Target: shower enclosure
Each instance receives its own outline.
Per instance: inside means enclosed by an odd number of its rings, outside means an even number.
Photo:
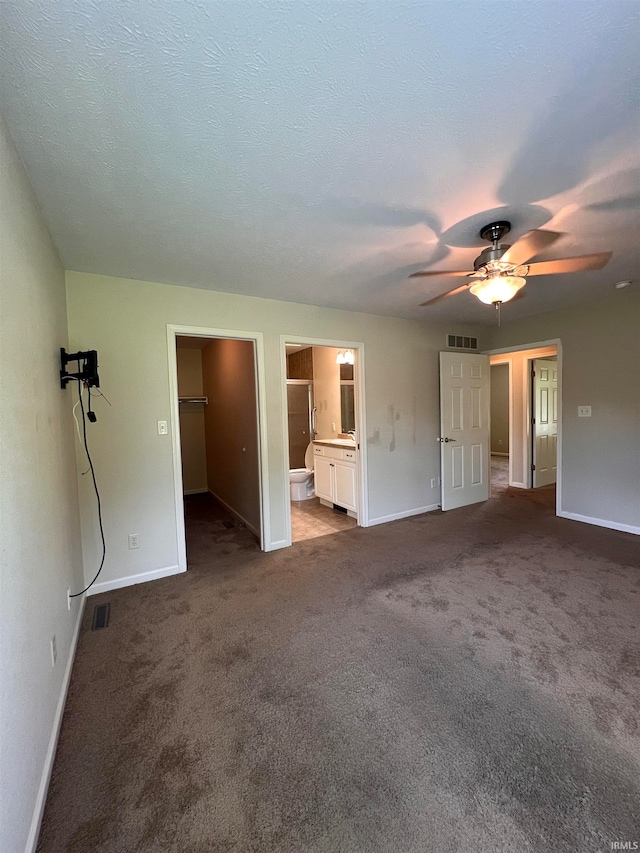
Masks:
[[[315,410],[313,406],[313,392],[312,383],[306,380],[287,380],[287,398],[289,445],[289,468],[305,468],[305,451],[314,434],[314,422]]]

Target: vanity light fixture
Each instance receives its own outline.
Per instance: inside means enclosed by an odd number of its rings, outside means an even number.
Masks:
[[[349,350],[345,350],[339,352],[336,358],[336,363],[341,365],[343,364],[347,364],[354,365],[354,356],[353,351]]]

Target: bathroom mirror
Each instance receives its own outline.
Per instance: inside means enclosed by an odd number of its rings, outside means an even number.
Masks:
[[[340,388],[341,410],[341,429],[342,433],[346,433],[351,430],[355,430],[354,378],[354,366],[350,364],[344,364],[340,366]]]

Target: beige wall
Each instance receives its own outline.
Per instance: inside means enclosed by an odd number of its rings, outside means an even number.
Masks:
[[[203,390],[209,401],[205,411],[205,427],[207,450],[207,477],[209,490],[246,524],[259,538],[260,534],[260,490],[254,342],[216,338],[202,350]]]
[[[317,437],[326,439],[331,438],[336,438],[341,431],[340,367],[336,362],[336,358],[340,350],[332,347],[313,347],[313,386],[314,404],[317,409],[316,418]]]
[[[523,345],[556,338],[561,338],[560,366],[562,423],[561,512],[570,516],[640,532],[640,385],[637,376],[640,361],[640,290],[637,284],[625,290],[615,292],[608,299],[596,300],[488,330],[488,349]],[[578,418],[579,405],[592,405],[592,418]]]
[[[180,426],[183,490],[185,494],[190,494],[207,491],[207,471],[205,429],[205,408],[202,403],[180,403]],[[204,396],[202,370],[202,353],[200,349],[183,349],[179,347],[176,349],[178,390],[179,396]]]
[[[505,364],[491,364],[491,453],[509,454],[509,366]]]
[[[64,273],[26,174],[5,125],[0,116],[0,467],[0,516],[3,524],[0,558],[0,624],[3,630],[0,645],[0,798],[2,817],[0,824],[0,851],[23,851],[34,846],[62,705],[66,683],[65,673],[71,658],[82,598],[73,599],[70,612],[67,608],[67,589],[83,589],[74,442],[76,437],[70,408],[77,398],[76,383],[61,391],[59,379],[59,347],[68,347]],[[52,668],[50,642],[56,636],[57,662]],[[95,497],[87,495],[88,507],[95,514]],[[93,574],[98,566],[94,560],[88,568]]]
[[[149,578],[178,566],[178,545],[171,437],[157,435],[157,419],[171,420],[169,386],[167,324],[259,332],[263,334],[266,454],[268,466],[268,548],[286,544],[286,520],[289,510],[288,449],[285,442],[285,420],[282,413],[285,390],[281,336],[364,343],[367,433],[361,440],[366,454],[367,494],[371,524],[418,512],[438,504],[439,490],[430,488],[430,480],[440,474],[439,424],[438,354],[450,325],[444,326],[241,296],[228,293],[68,272],[67,285],[70,333],[73,346],[89,343],[100,351],[102,387],[112,402],[110,416],[94,426],[95,459],[101,479],[105,525],[110,545],[104,580],[114,583]],[[96,553],[96,536],[91,517],[83,513],[83,546],[88,556]],[[127,533],[139,532],[140,549],[128,551]],[[476,334],[477,330],[455,327],[462,334]]]

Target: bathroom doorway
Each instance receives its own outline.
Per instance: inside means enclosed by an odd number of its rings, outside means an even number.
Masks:
[[[168,334],[172,412],[172,435],[178,528],[179,559],[187,567],[215,563],[214,552],[219,545],[223,550],[232,538],[236,546],[269,549],[264,540],[264,463],[262,451],[264,444],[264,415],[259,383],[262,340],[244,333],[227,333],[189,327],[168,326]]]
[[[290,520],[291,541],[296,542],[350,529],[363,524],[362,448],[360,422],[358,383],[361,353],[358,345],[330,345],[326,342],[285,339],[284,346],[286,397],[286,417],[288,440],[288,500]]]

